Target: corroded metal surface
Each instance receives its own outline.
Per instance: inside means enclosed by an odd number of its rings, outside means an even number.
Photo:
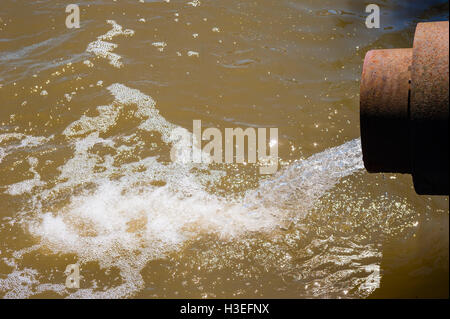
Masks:
[[[412,49],[396,49],[394,50],[375,50],[368,52],[365,59],[361,87],[361,135],[365,167],[370,172],[394,172],[407,173],[411,172],[409,144],[405,143],[409,138],[408,98],[409,92],[410,68],[412,60]]]
[[[435,23],[420,23],[417,27],[414,41],[412,71],[411,96],[411,129],[413,144],[413,176],[416,191],[421,194],[448,194],[449,184],[449,150],[448,131],[449,95],[449,22],[437,22]]]
[[[449,155],[448,133],[449,95],[449,22],[434,22],[418,24],[413,49],[372,50],[367,53],[362,74],[360,110],[362,147],[365,167],[370,172],[410,173],[413,177],[416,193],[441,195],[449,193],[448,177]]]

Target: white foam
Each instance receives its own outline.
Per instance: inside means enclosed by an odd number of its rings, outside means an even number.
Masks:
[[[121,84],[116,83],[109,86],[108,89],[115,98],[115,100],[118,104],[127,106],[135,104],[138,108],[137,112],[133,115],[143,120],[139,126],[140,129],[148,131],[158,131],[162,136],[162,140],[167,143],[173,142],[173,137],[171,137],[172,131],[178,127],[169,122],[159,114],[159,111],[155,108],[156,102],[150,97],[137,90],[129,88]]]
[[[158,48],[159,51],[163,52],[165,48],[168,45],[166,44],[168,43],[164,42],[160,41],[162,42],[153,42],[152,44],[153,46]]]
[[[199,57],[199,53],[195,51],[188,51],[187,54],[189,57]]]
[[[121,60],[121,55],[111,52],[119,46],[114,43],[109,42],[115,37],[119,35],[130,36],[134,36],[134,30],[128,29],[123,30],[123,27],[118,24],[113,20],[107,20],[107,23],[112,25],[113,28],[103,35],[98,36],[96,41],[89,43],[86,51],[95,55],[103,58],[108,59],[110,64],[117,68],[123,67],[123,63],[119,60]]]
[[[0,135],[0,164],[4,158],[9,154],[14,151],[24,149],[29,149],[41,145],[46,142],[50,141],[54,136],[47,137],[37,136],[32,136],[20,133],[5,133]]]
[[[22,270],[15,270],[10,273],[4,279],[0,278],[0,291],[5,292],[4,299],[22,299],[30,297],[33,293],[33,288],[38,282],[36,278],[38,272],[33,269],[26,268]]]
[[[33,174],[35,176],[31,179],[25,180],[8,186],[6,191],[4,192],[6,193],[13,196],[31,192],[35,187],[45,185],[45,183],[41,181],[40,176],[36,171],[35,169],[38,163],[38,159],[33,157],[28,157],[28,161],[30,166],[30,170]]]
[[[89,60],[85,60],[84,62],[83,60],[83,65],[84,63],[87,67],[91,68],[95,65]]]
[[[105,132],[114,125],[119,113],[119,108],[112,105],[105,106],[101,106],[97,107],[97,111],[101,114],[96,117],[88,117],[84,115],[78,120],[69,125],[63,132],[63,134],[69,137],[79,135],[84,135],[91,132],[96,131],[101,132]]]
[[[194,7],[197,7],[201,5],[201,1],[199,0],[194,0],[187,3],[188,4]]]

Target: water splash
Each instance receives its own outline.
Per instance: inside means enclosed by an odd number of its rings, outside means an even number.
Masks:
[[[81,289],[68,297],[129,297],[144,287],[144,281],[140,273],[148,262],[180,249],[187,242],[205,235],[214,235],[225,241],[233,240],[254,232],[270,233],[282,225],[306,214],[316,201],[342,178],[362,168],[360,142],[355,140],[315,155],[308,159],[294,164],[261,184],[258,189],[249,191],[240,200],[232,199],[208,193],[205,184],[219,182],[223,172],[213,172],[203,173],[191,163],[161,162],[156,155],[124,161],[124,156],[140,154],[147,144],[143,136],[151,132],[157,132],[160,138],[159,147],[177,142],[173,138],[175,132],[184,129],[169,122],[160,115],[152,98],[135,89],[116,83],[109,86],[108,91],[116,98],[111,104],[97,107],[99,115],[92,117],[83,116],[65,129],[63,134],[73,148],[73,156],[58,168],[60,174],[55,182],[44,186],[42,180],[32,185],[39,190],[33,193],[32,209],[21,214],[22,224],[38,243],[34,248],[16,252],[18,258],[33,251],[45,249],[55,254],[75,254],[81,263],[96,262],[103,268],[118,267],[123,283],[105,292],[92,289]],[[118,134],[115,129],[121,117],[132,118],[138,121],[137,130],[130,135]],[[70,200],[61,206],[61,198]],[[39,284],[34,291],[45,289]],[[73,189],[81,189],[80,193],[74,193]],[[22,187],[22,192],[32,191]]]
[[[339,146],[328,149],[312,156],[306,160],[294,163],[273,177],[263,182],[258,189],[249,193],[246,198],[247,205],[261,206],[269,208],[275,208],[284,211],[295,212],[295,217],[301,217],[311,209],[317,199],[318,199],[335,185],[342,178],[352,174],[357,171],[364,168],[362,158],[362,152],[360,140],[359,138]]]

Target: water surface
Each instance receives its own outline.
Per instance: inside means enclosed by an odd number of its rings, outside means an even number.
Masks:
[[[30,297],[172,297],[359,298],[372,297],[448,297],[448,197],[416,196],[409,176],[390,174],[369,175],[363,170],[359,137],[359,81],[364,53],[373,48],[411,47],[415,23],[423,21],[448,20],[448,1],[373,1],[382,7],[381,29],[366,29],[363,1],[271,0],[247,1],[225,0],[78,1],[81,9],[81,29],[65,28],[67,1],[22,1],[2,0],[0,27],[0,296],[7,298]],[[262,176],[255,165],[183,165],[169,161],[174,132],[192,132],[192,121],[200,119],[204,127],[278,127],[280,168],[274,176]],[[81,264],[82,281],[80,290],[66,290],[64,270],[71,263]]]

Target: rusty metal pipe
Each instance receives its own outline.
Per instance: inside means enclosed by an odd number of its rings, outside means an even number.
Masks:
[[[449,22],[419,23],[416,30],[413,48],[407,49],[375,50],[369,51],[365,58],[361,82],[360,103],[361,138],[364,163],[367,170],[372,173],[404,173],[412,175],[415,189],[418,194],[440,195],[449,195],[449,151],[448,128],[449,102]]]

